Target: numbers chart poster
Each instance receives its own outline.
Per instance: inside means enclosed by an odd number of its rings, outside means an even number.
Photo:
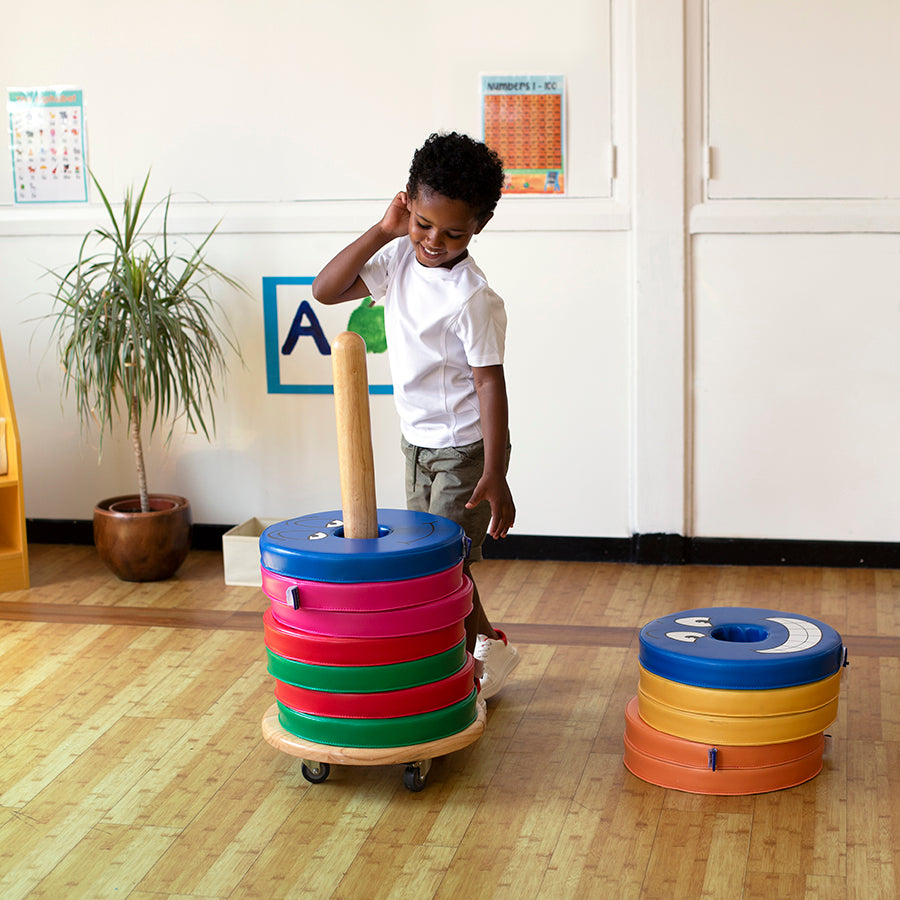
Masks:
[[[21,203],[87,202],[86,154],[85,150],[83,97],[81,89],[66,87],[37,87],[33,88],[8,88],[7,95],[15,202]]]
[[[521,76],[481,76],[481,88],[484,142],[499,154],[504,163],[506,178],[504,193],[523,194],[559,195],[565,193],[565,132],[564,75],[539,76]]]

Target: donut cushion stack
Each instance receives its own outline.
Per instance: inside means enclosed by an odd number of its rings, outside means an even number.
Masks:
[[[274,677],[279,722],[286,731],[309,742],[342,747],[383,748],[412,745],[441,739],[467,729],[477,717],[474,659],[465,649],[464,620],[472,608],[472,581],[462,572],[466,538],[461,528],[452,521],[429,514],[404,510],[378,510],[379,538],[345,539],[340,510],[318,513],[273,524],[259,537],[263,590],[271,602],[263,617],[269,673]]]
[[[663,787],[704,794],[751,794],[791,787],[813,778],[823,767],[824,731],[836,719],[842,667],[847,663],[841,636],[831,627],[808,617],[764,609],[716,607],[683,611],[656,620],[642,627],[639,638],[640,677],[638,695],[626,706],[625,764],[632,774]]]

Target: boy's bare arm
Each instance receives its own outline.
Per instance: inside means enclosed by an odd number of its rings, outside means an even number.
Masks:
[[[508,405],[504,373],[502,365],[483,367],[473,367],[473,375],[481,411],[481,422],[484,441],[485,459],[484,471],[467,505],[469,509],[486,499],[490,503],[492,515],[489,532],[494,539],[505,537],[509,529],[514,526],[516,510],[506,478],[506,451],[508,436]]]
[[[369,291],[360,275],[361,268],[376,252],[396,238],[409,234],[409,215],[406,192],[400,192],[395,196],[380,222],[375,225],[337,254],[321,271],[313,282],[312,291],[315,300],[329,305],[365,297]]]

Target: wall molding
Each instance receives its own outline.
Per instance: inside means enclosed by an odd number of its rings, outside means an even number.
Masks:
[[[644,564],[649,565],[723,565],[852,568],[900,568],[900,543],[732,538],[686,537],[677,534],[659,533],[616,538],[525,535],[511,535],[500,541],[486,540],[485,558],[542,561],[571,561]],[[26,524],[28,542],[36,544],[56,544],[93,545],[92,521],[87,520],[27,519]],[[221,551],[222,537],[233,525],[193,524],[193,549]]]
[[[608,562],[660,565],[708,565],[777,566],[831,568],[900,568],[900,543],[732,538],[703,538],[664,534],[636,534],[628,538],[595,538],[509,535],[504,541],[493,542],[489,538],[485,546],[486,558]]]
[[[692,236],[711,234],[893,234],[900,232],[900,201],[874,199],[792,200],[760,199],[750,200],[710,200],[692,206],[689,213],[689,231]]]
[[[221,235],[359,233],[381,218],[391,198],[376,199],[269,202],[234,201],[180,202],[175,194],[169,211],[170,233],[186,235],[205,234],[219,222],[217,233]],[[512,195],[504,198],[491,223],[491,232],[575,231],[594,232],[627,232],[633,227],[630,207],[609,198],[589,197],[519,197]],[[97,202],[51,209],[0,205],[0,237],[81,237],[90,229],[104,223],[106,212]],[[117,213],[122,204],[112,204]]]

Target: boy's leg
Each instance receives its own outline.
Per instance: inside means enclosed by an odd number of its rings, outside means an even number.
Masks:
[[[482,559],[482,547],[490,521],[490,505],[486,500],[470,511],[465,506],[484,470],[484,455],[483,442],[457,448],[430,449],[414,447],[403,438],[402,445],[406,461],[406,491],[408,508],[433,513],[455,521],[461,526],[472,543],[469,557],[463,569],[471,579],[471,564]],[[491,624],[483,608],[476,586],[473,592],[473,609],[466,621],[466,641],[468,652],[474,652],[478,634],[493,640],[500,639],[500,635]]]
[[[463,570],[472,580],[473,588],[472,611],[465,620],[466,638],[466,645],[469,652],[474,652],[479,634],[492,639],[499,639],[500,635],[490,622],[482,606],[477,586],[471,574],[470,568],[467,564]]]

